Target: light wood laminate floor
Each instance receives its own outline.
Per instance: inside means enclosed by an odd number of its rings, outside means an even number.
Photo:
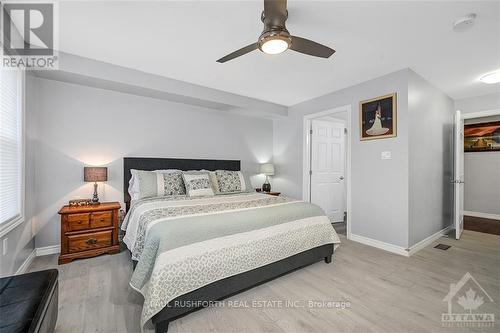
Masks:
[[[320,262],[235,296],[229,299],[243,305],[256,301],[306,301],[310,300],[329,301],[349,301],[351,305],[349,309],[301,308],[210,308],[201,310],[170,323],[169,332],[366,332],[500,332],[500,236],[464,231],[461,241],[443,238],[409,258],[393,254],[341,238],[343,243],[336,253],[331,264]],[[30,267],[31,271],[57,267],[60,271],[59,315],[56,332],[140,332],[139,327],[142,297],[130,288],[128,284],[132,271],[132,266],[127,251],[116,255],[107,255],[57,266],[57,255],[37,257]],[[485,302],[481,307],[482,312],[495,314],[497,325],[493,328],[441,328],[441,314],[447,311],[447,306],[443,299],[448,292],[451,283],[456,283],[466,272],[470,272],[496,303]],[[446,251],[432,248],[437,242],[453,246]]]

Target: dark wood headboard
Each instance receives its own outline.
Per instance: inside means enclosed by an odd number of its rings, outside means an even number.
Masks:
[[[176,169],[185,171],[192,170],[198,170],[203,169],[212,171],[219,170],[223,170],[240,171],[241,166],[239,160],[217,160],[195,159],[156,158],[126,157],[124,159],[124,182],[123,184],[124,200],[127,212],[130,206],[130,196],[128,192],[129,182],[131,178],[131,169],[144,170]]]

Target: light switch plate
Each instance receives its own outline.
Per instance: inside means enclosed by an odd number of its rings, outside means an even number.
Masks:
[[[385,151],[381,152],[381,159],[384,160],[388,160],[392,159],[392,152],[390,151]]]

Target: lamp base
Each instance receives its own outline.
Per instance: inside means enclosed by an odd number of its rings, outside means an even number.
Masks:
[[[266,192],[270,192],[271,190],[271,184],[268,182],[267,182],[263,184],[262,187],[262,191]]]
[[[97,182],[95,182],[94,185],[94,190],[93,197],[91,203],[91,205],[96,205],[100,204],[97,191]]]

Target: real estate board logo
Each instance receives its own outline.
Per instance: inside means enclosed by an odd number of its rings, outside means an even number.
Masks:
[[[2,57],[2,67],[7,68],[42,69],[57,69],[57,55],[55,51],[56,33],[55,24],[55,10],[56,4],[48,2],[2,2],[1,7],[3,56]]]
[[[489,309],[494,302],[490,296],[468,271],[457,284],[451,282],[449,292],[442,301],[448,303],[448,312],[442,314],[442,326],[447,327],[494,327],[495,321],[494,313],[489,313],[483,310]]]

